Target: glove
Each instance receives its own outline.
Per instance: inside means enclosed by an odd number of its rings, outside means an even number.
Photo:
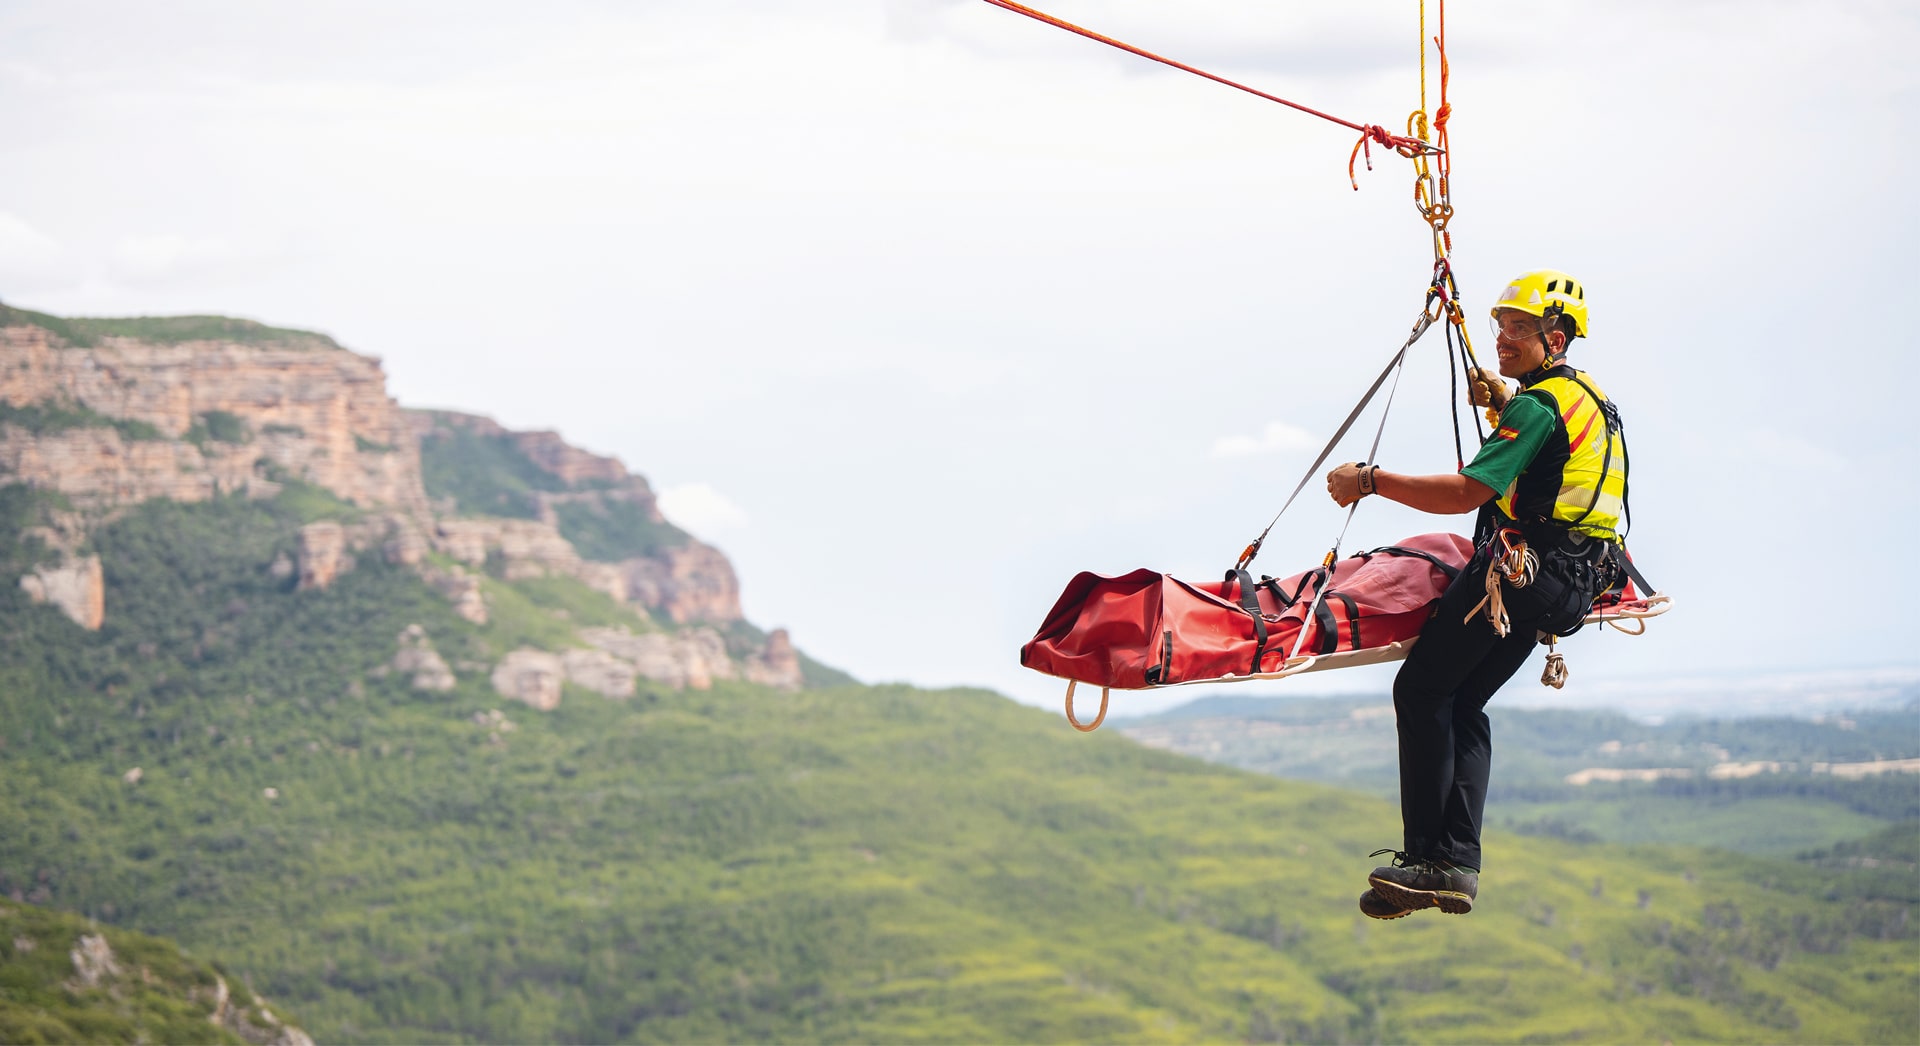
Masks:
[[[1497,411],[1502,410],[1513,394],[1506,382],[1497,372],[1475,366],[1468,371],[1470,403],[1475,406],[1492,408]]]
[[[1349,462],[1338,466],[1327,474],[1327,488],[1333,500],[1341,507],[1347,507],[1365,496],[1374,492],[1373,475],[1379,466]]]

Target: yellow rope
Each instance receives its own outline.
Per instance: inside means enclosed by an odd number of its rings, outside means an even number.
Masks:
[[[1427,96],[1426,92],[1427,82],[1426,57],[1425,1],[1419,1],[1420,69],[1420,107],[1423,127],[1425,122],[1425,113],[1427,109]],[[1422,141],[1428,140],[1423,132],[1420,136]]]

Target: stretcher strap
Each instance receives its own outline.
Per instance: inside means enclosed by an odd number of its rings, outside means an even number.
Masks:
[[[1266,619],[1258,603],[1258,591],[1248,571],[1239,567],[1227,572],[1222,585],[1237,585],[1239,604],[1252,620],[1256,634],[1256,646],[1250,671],[1257,672],[1269,635]]]

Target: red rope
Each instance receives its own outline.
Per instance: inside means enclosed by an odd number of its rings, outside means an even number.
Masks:
[[[1431,151],[1431,147],[1416,138],[1393,135],[1380,125],[1356,123],[1291,101],[1183,63],[1170,59],[1081,27],[1011,0],[983,0],[988,4],[1044,23],[1153,61],[1190,73],[1360,132],[1361,137],[1355,145],[1349,161],[1349,174],[1354,190],[1358,189],[1353,164],[1364,150],[1368,169],[1372,170],[1370,144],[1377,143],[1404,156]]]

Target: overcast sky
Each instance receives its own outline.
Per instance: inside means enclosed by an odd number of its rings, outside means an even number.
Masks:
[[[1033,702],[1056,702],[1060,685],[1018,668],[1017,653],[1072,573],[1139,568],[1215,577],[1269,518],[1416,316],[1431,260],[1405,160],[1378,156],[1356,194],[1346,183],[1349,131],[969,0],[592,3],[61,3],[0,2],[0,300],[69,316],[217,312],[321,330],[384,361],[402,403],[485,412],[516,428],[551,428],[650,477],[671,516],[733,557],[750,617],[865,679],[987,685]],[[1532,267],[1566,268],[1587,284],[1594,333],[1574,353],[1623,408],[1632,446],[1635,557],[1680,603],[1643,638],[1578,636],[1569,695],[1718,674],[1920,666],[1911,637],[1915,568],[1911,345],[1920,18],[1913,3],[1726,2],[1456,3],[1450,12],[1457,267],[1475,327],[1507,279]],[[1419,100],[1416,4],[1050,0],[1059,15],[1351,119],[1399,128]],[[1444,343],[1434,334],[1410,362],[1379,461],[1400,472],[1453,469]],[[1316,563],[1345,518],[1319,493],[1287,513],[1256,567],[1283,575]],[[1347,536],[1347,551],[1468,524],[1368,501]],[[1295,681],[1304,689],[1385,686],[1384,669]],[[1179,690],[1125,698],[1130,711],[1197,696]],[[1536,698],[1529,665],[1505,699]],[[1359,433],[1335,460],[1365,456]]]

